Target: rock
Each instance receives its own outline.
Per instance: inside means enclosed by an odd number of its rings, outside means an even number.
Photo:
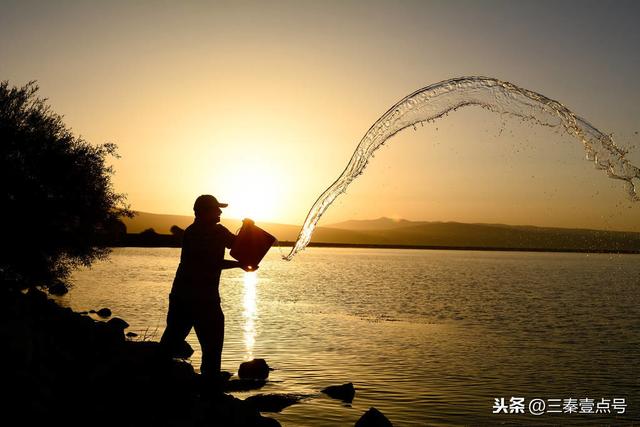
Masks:
[[[171,380],[172,387],[180,389],[181,388],[185,388],[187,389],[192,388],[196,378],[194,370],[192,365],[186,362],[175,362],[168,365],[166,369],[166,373]]]
[[[77,328],[77,333],[81,334],[85,336],[85,338],[92,334],[93,329],[95,322],[93,319],[88,316],[80,316],[79,320],[78,320],[76,328]]]
[[[306,395],[288,394],[259,394],[257,395],[251,396],[245,399],[245,402],[249,404],[260,412],[280,412],[285,408],[297,403],[310,396]]]
[[[61,281],[60,282],[59,280],[54,283],[48,286],[47,289],[49,293],[53,295],[60,296],[65,294],[68,293],[68,289],[66,285]]]
[[[223,394],[218,398],[210,401],[212,412],[215,415],[211,418],[214,422],[209,425],[230,426],[272,426],[272,423],[266,424],[262,424],[263,418],[257,410],[251,405],[244,401],[227,394]],[[185,425],[183,422],[177,425]]]
[[[122,319],[117,317],[114,317],[108,321],[107,324],[111,327],[123,330],[129,327],[128,323]]]
[[[258,427],[281,427],[281,424],[276,420],[272,418],[266,417],[261,416],[257,421],[255,425]]]
[[[112,337],[115,342],[119,342],[124,341],[124,329],[129,326],[127,322],[119,318],[115,317],[106,322],[107,327],[111,332]],[[97,323],[102,323],[101,321]]]
[[[194,352],[193,348],[192,348],[188,342],[184,341],[176,348],[175,348],[172,354],[173,357],[185,359],[191,357],[191,356]]]
[[[242,379],[264,379],[268,378],[270,368],[264,359],[255,359],[250,361],[242,363],[239,368],[238,372],[238,376]]]
[[[111,310],[108,308],[102,308],[96,312],[97,315],[103,318],[106,318],[111,316],[112,314]]]
[[[371,407],[368,411],[364,413],[360,419],[355,423],[355,427],[392,427],[392,423],[379,411],[375,408]]]
[[[96,311],[92,309],[88,311],[90,312],[89,313],[95,314],[96,312]]]
[[[123,330],[114,327],[104,322],[98,321],[94,323],[93,334],[96,340],[96,342],[102,350],[108,353],[112,352],[116,348],[125,341]]]
[[[137,337],[138,335],[137,333],[129,331],[129,332],[126,333],[126,337],[130,338]]]
[[[224,387],[225,391],[231,392],[236,391],[246,391],[255,390],[261,388],[266,384],[266,380],[242,379],[234,379],[227,382]]]
[[[31,305],[39,308],[43,306],[47,303],[48,299],[47,294],[42,291],[35,288],[30,288],[27,293],[28,298]]]
[[[33,362],[34,357],[37,357],[37,348],[33,339],[34,332],[32,327],[26,322],[22,322],[22,319],[9,322],[2,322],[2,363],[0,366],[4,368],[7,373],[14,374],[23,370],[27,371]]]
[[[355,395],[355,389],[352,383],[347,383],[347,384],[331,386],[325,388],[321,391],[326,394],[332,398],[341,400],[348,403],[352,402]]]
[[[131,359],[138,360],[146,366],[156,363],[159,361],[166,361],[167,357],[163,353],[160,343],[151,341],[126,341],[125,345],[128,355]]]

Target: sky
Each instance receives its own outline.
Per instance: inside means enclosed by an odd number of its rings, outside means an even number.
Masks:
[[[76,134],[95,144],[114,142],[121,157],[113,160],[115,190],[126,194],[132,209],[149,212],[190,215],[196,196],[209,193],[230,204],[224,216],[301,225],[314,200],[341,174],[362,135],[394,103],[419,88],[453,77],[479,75],[500,78],[560,101],[630,150],[628,159],[640,166],[640,83],[636,77],[640,68],[640,3],[632,1],[384,1],[200,2],[138,1],[132,2],[0,1],[0,78],[18,86],[35,79],[43,96]],[[397,134],[378,152],[364,173],[328,210],[319,225],[351,219],[387,217],[415,220],[498,223],[640,231],[640,203],[630,202],[621,183],[608,178],[587,161],[581,143],[552,129],[542,128],[469,107],[428,125]]]

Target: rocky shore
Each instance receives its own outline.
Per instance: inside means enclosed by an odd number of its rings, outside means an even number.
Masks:
[[[126,321],[115,317],[105,320],[112,314],[105,310],[96,314],[106,319],[101,321],[59,306],[42,291],[34,289],[23,292],[7,290],[2,286],[0,301],[1,378],[8,396],[1,404],[5,418],[16,420],[22,425],[141,426],[280,426],[277,420],[264,416],[260,412],[277,412],[310,396],[261,394],[241,400],[224,393],[209,393],[189,363],[179,359],[167,357],[160,352],[158,342],[133,341],[125,337]],[[255,389],[264,385],[268,374],[268,366],[265,361],[257,360],[252,364],[239,367],[241,377],[225,382],[225,391]],[[370,410],[358,422],[357,426],[386,426],[391,424],[381,413]],[[347,401],[352,401],[355,390],[351,384],[330,388],[325,393]]]

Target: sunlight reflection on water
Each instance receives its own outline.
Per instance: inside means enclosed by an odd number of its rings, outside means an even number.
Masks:
[[[255,325],[257,317],[256,292],[256,288],[258,281],[257,274],[254,270],[253,272],[244,272],[244,284],[243,309],[244,328],[243,326],[245,349],[246,353],[244,359],[248,361],[254,359],[253,352],[255,341],[256,334]]]

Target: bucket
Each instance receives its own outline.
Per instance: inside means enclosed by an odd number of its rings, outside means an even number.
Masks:
[[[276,238],[264,230],[255,225],[254,221],[250,219],[244,219],[242,226],[230,251],[230,255],[242,264],[248,271],[255,270],[258,265],[270,248],[275,243]]]

